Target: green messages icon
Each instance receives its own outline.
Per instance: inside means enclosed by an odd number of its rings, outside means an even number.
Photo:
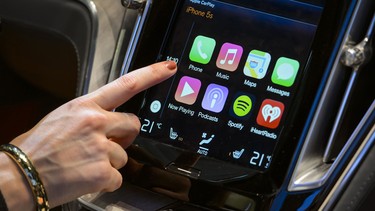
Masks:
[[[214,39],[207,37],[199,35],[195,39],[189,55],[190,60],[196,62],[203,64],[207,64],[211,60],[212,54],[214,50],[216,43],[216,41]]]
[[[299,62],[296,60],[290,59],[285,57],[281,57],[277,60],[271,79],[273,83],[287,87],[288,87],[292,86],[294,82],[299,69]]]
[[[252,101],[250,97],[245,95],[240,95],[242,96],[237,97],[233,105],[233,110],[236,115],[240,117],[243,117],[249,113],[252,107]]]

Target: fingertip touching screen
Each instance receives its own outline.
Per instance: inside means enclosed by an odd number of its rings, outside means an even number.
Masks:
[[[279,144],[287,144],[288,140],[283,140],[283,131],[288,118],[293,111],[290,109],[294,102],[296,93],[303,82],[303,76],[306,70],[314,37],[323,7],[320,1],[289,1],[283,0],[239,1],[186,0],[180,2],[176,8],[175,14],[161,50],[162,60],[174,60],[178,65],[178,71],[174,77],[148,90],[140,113],[141,125],[141,136],[180,149],[262,172],[269,168],[274,157],[274,153]]]

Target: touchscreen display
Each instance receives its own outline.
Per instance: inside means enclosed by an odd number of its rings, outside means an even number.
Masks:
[[[280,141],[287,118],[297,90],[301,84],[314,36],[322,9],[321,5],[299,1],[287,1],[283,0],[273,1],[239,1],[185,0],[176,8],[176,14],[170,25],[170,30],[164,41],[164,46],[161,50],[161,60],[172,60],[178,63],[178,72],[173,78],[148,90],[140,112],[141,124],[141,136],[198,154],[211,157],[261,171],[269,168],[277,145],[281,143],[287,144],[288,140]]]

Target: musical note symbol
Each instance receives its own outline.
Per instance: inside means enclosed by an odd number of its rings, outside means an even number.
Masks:
[[[222,65],[225,64],[226,60],[229,65],[232,65],[235,60],[237,53],[238,49],[228,49],[227,51],[224,59],[220,60],[220,64]],[[233,55],[233,57],[227,61],[228,57],[228,55]]]
[[[243,48],[241,46],[230,43],[224,43],[221,48],[218,56],[216,62],[216,66],[221,69],[229,71],[234,71],[236,70],[238,66],[243,52]]]

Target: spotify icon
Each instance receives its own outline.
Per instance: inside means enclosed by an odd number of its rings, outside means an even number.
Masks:
[[[252,101],[250,97],[246,95],[239,95],[235,100],[233,104],[233,110],[234,114],[238,117],[245,117],[251,111],[252,105]]]

